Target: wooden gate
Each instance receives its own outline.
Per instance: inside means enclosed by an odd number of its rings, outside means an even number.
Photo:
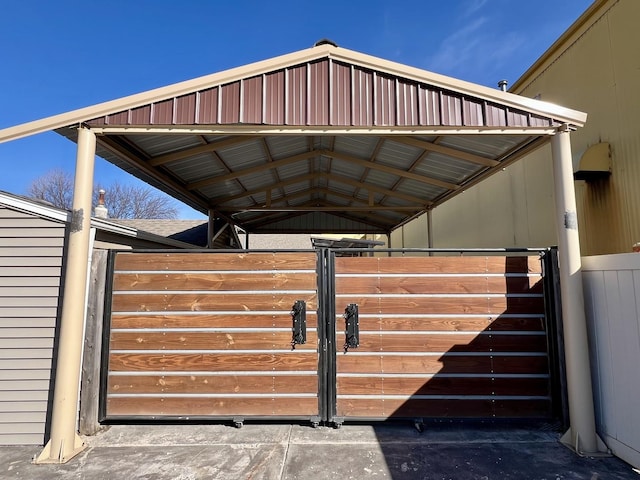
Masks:
[[[549,275],[543,275],[539,252],[529,256],[409,256],[346,257],[343,251],[323,249],[316,252],[120,252],[112,255],[112,292],[103,350],[101,409],[103,420],[156,419],[308,419],[313,423],[397,418],[472,417],[544,418],[559,417],[560,395],[552,288]],[[306,319],[291,314],[303,303],[306,308]]]
[[[331,414],[333,422],[340,423],[345,419],[386,419],[396,417],[536,417],[549,418],[553,412],[541,261],[536,257],[475,256],[387,257],[363,258],[335,257],[336,361]],[[358,317],[355,321],[352,312],[345,313],[349,305],[357,305]]]
[[[317,325],[317,256],[315,252],[291,253],[199,253],[195,252],[135,253],[118,252],[112,261],[113,269],[110,316],[104,351],[102,410],[104,419],[151,418],[231,418],[240,423],[244,417],[308,418],[317,423],[320,418],[318,368],[319,363]],[[292,344],[292,308],[299,299],[306,303],[307,338],[305,344]]]

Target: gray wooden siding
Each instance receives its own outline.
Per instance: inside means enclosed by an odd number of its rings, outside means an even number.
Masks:
[[[0,206],[0,445],[19,444],[42,444],[44,440],[51,372],[52,358],[58,303],[65,232],[66,225]]]

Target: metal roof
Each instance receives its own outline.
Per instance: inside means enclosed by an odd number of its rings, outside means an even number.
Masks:
[[[545,143],[561,125],[576,129],[587,119],[584,113],[458,80],[322,43],[310,49],[90,107],[0,131],[0,142],[53,129],[75,142],[79,123],[92,129],[98,136],[98,155],[199,210],[214,210],[217,215],[253,233],[279,232],[300,233],[347,232],[386,233],[439,204]]]

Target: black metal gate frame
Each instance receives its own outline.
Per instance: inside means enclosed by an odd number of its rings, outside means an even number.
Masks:
[[[549,365],[549,378],[553,419],[559,421],[566,428],[569,422],[566,388],[561,305],[557,247],[541,248],[463,249],[375,249],[375,255],[446,254],[456,254],[462,256],[466,254],[508,255],[513,254],[527,255],[538,254],[542,261],[542,274],[544,289],[544,301],[547,330],[546,334]],[[320,422],[339,427],[346,419],[337,415],[337,368],[336,355],[339,349],[335,325],[336,313],[335,290],[335,258],[339,255],[370,255],[374,253],[370,248],[335,249],[321,247],[316,249],[317,259],[318,304],[317,309],[318,360],[318,416],[306,417],[315,427]],[[111,307],[115,257],[119,251],[113,249],[109,255],[105,299],[103,338],[101,352],[101,366],[99,416],[101,423],[162,422],[185,421],[184,417],[166,416],[128,416],[108,417],[106,410],[106,394],[107,390]],[[130,253],[214,253],[213,250],[125,250]],[[222,253],[250,253],[306,252],[310,250],[217,250]],[[236,417],[220,416],[203,417],[189,416],[189,422],[212,422],[232,419],[235,423]],[[246,415],[243,419],[282,421],[301,417],[279,416],[260,417]],[[358,419],[358,421],[375,421],[380,419]]]

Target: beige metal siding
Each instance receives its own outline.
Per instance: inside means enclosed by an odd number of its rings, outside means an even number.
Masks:
[[[44,440],[48,398],[49,399],[52,356],[57,313],[65,231],[64,225],[0,206],[0,445],[17,444],[42,444]]]
[[[637,54],[640,32],[636,24],[640,14],[640,2],[633,0],[621,0],[617,2],[604,2],[589,21],[590,25],[582,35],[568,41],[542,69],[531,71],[529,77],[518,81],[515,93],[574,108],[589,113],[586,125],[571,134],[573,158],[576,169],[583,153],[591,146],[600,142],[610,142],[612,151],[612,174],[609,179],[592,182],[576,181],[576,191],[582,255],[594,255],[629,252],[633,244],[640,241],[640,117],[640,58]],[[557,245],[554,216],[553,179],[550,147],[544,147],[434,210],[433,215],[435,247],[522,247]],[[426,247],[426,230],[413,228],[407,225],[403,234],[405,247]]]

